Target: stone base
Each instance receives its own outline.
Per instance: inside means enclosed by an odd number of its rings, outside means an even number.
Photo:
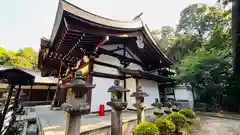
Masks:
[[[171,111],[165,110],[164,112],[168,115],[172,113]]]
[[[160,117],[165,113],[161,112],[153,112],[154,115],[158,117]]]
[[[108,104],[110,106],[116,110],[121,111],[125,109],[127,107],[127,103],[126,102],[122,102],[110,101],[111,102],[107,102],[107,106]]]
[[[66,124],[65,121],[66,116],[64,111],[58,111],[54,112],[49,110],[49,107],[46,108],[40,107],[36,109],[37,116],[40,132],[45,135],[65,135]],[[105,116],[97,116],[97,115],[89,117],[88,115],[82,116],[81,124],[81,132],[80,130],[81,135],[110,135],[111,131],[111,114],[106,112]],[[137,124],[136,112],[128,111],[123,111],[122,114],[122,123],[123,121],[122,130],[122,135],[131,135],[133,131],[133,130]],[[145,120],[148,121],[154,121],[157,119],[156,118],[153,114],[154,109],[150,110],[145,111]]]

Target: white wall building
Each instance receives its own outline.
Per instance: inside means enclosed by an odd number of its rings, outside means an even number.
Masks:
[[[179,85],[177,86],[173,89],[166,90],[167,99],[168,98],[174,98],[181,103],[182,102],[189,102],[189,107],[192,108],[194,107],[194,96],[192,91],[191,86],[183,85]]]
[[[154,40],[146,24],[143,23],[139,15],[130,21],[120,21],[111,19],[90,13],[66,1],[59,1],[59,3],[55,20],[51,35],[49,39],[42,38],[41,43],[41,49],[39,53],[39,68],[44,76],[59,76],[64,80],[73,79],[75,70],[84,70],[88,82],[96,84],[96,87],[88,91],[87,101],[91,103],[91,111],[94,112],[99,110],[99,105],[104,104],[106,110],[110,109],[106,104],[110,99],[110,95],[107,91],[110,86],[112,86],[115,79],[120,79],[123,87],[130,90],[125,97],[125,101],[129,103],[127,108],[133,108],[132,105],[134,98],[130,97],[130,94],[136,91],[136,86],[141,85],[143,90],[150,95],[145,100],[148,109],[150,105],[159,94],[157,82],[163,82],[170,81],[159,75],[153,74],[149,71],[155,71],[162,68],[169,68],[172,63],[161,50]],[[61,63],[65,63],[63,70],[60,71]],[[83,61],[84,56],[89,57],[89,61]]]
[[[93,79],[93,84],[97,84],[95,88],[92,91],[91,111],[94,112],[98,111],[101,104],[105,104],[105,110],[110,110],[111,108],[106,104],[110,99],[111,94],[107,92],[108,88],[112,86],[114,83],[114,79],[94,76]],[[155,98],[159,98],[158,84],[156,81],[144,79],[139,79],[139,85],[143,88],[141,89],[149,95],[150,96],[145,98],[146,109],[147,108],[152,108],[151,104],[154,102]],[[126,89],[130,90],[131,91],[127,93],[126,97],[128,104],[127,108],[130,109],[135,109],[132,104],[136,101],[134,97],[130,97],[131,94],[136,91],[136,79],[132,78],[127,78],[126,81]],[[121,75],[121,73],[119,73],[118,69],[111,67],[107,67],[102,65],[96,64],[94,64],[94,71],[103,73],[117,75]],[[95,60],[100,62],[109,63],[115,66],[124,67],[120,63],[119,59],[108,55],[101,55]],[[143,71],[142,67],[141,66],[134,63],[130,63],[128,67],[126,67],[132,70],[139,70]],[[105,46],[101,47],[107,50],[113,50],[122,46],[123,45],[111,45],[107,46]],[[116,52],[118,54],[123,54],[123,50]],[[126,57],[131,58],[131,56],[127,53]],[[121,80],[121,84],[123,87],[124,80]],[[135,55],[129,50],[128,51],[128,52],[133,54],[130,55]],[[137,59],[140,59],[136,56],[133,56]]]

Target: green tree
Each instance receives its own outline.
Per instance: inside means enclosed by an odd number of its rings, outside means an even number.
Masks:
[[[0,46],[0,65],[4,65],[11,66],[12,65],[11,61],[11,57],[8,51],[4,49],[4,48]]]
[[[171,48],[172,42],[171,38],[176,34],[174,33],[175,31],[172,27],[168,26],[163,26],[161,29],[155,30],[150,33],[153,35],[153,36],[157,44],[158,44],[165,52],[170,46]]]
[[[22,68],[26,68],[35,69],[37,66],[37,59],[38,53],[31,48],[30,47],[28,48],[21,49],[15,52],[5,50],[3,47],[0,47],[0,65],[8,66],[12,66]]]
[[[190,55],[195,52],[197,48],[205,44],[206,46],[205,41],[207,40],[211,37],[212,33],[218,33],[212,30],[216,30],[220,31],[223,30],[219,28],[225,28],[222,26],[230,23],[229,17],[230,18],[231,18],[230,11],[226,10],[224,10],[219,6],[209,6],[205,4],[192,4],[187,7],[181,12],[180,16],[181,16],[175,32],[173,28],[172,28],[168,26],[165,26],[158,30],[153,31],[152,34],[160,47],[164,49],[165,53],[169,56],[169,58],[176,62],[178,62],[185,57],[185,56]],[[215,24],[219,24],[219,26],[217,25]],[[217,28],[213,27],[218,27],[218,30]]]
[[[181,13],[181,16],[176,31],[172,31],[172,29],[165,27],[152,32],[159,45],[163,48],[165,48],[165,52],[171,59],[175,61],[174,67],[177,72],[177,76],[181,83],[190,83],[199,96],[201,101],[203,101],[216,108],[222,107],[229,110],[238,110],[238,106],[231,106],[235,102],[240,102],[236,95],[239,95],[240,93],[234,89],[235,85],[232,64],[232,54],[231,17],[232,19],[231,11],[219,6],[211,6],[204,4],[192,4],[185,8]]]
[[[198,43],[195,47],[194,53],[189,54],[182,59],[181,62],[177,67],[178,75],[179,79],[191,84],[200,96],[202,101],[206,102],[214,107],[214,108],[225,107],[227,102],[234,100],[236,101],[234,97],[230,97],[228,93],[231,88],[229,84],[231,84],[232,72],[232,52],[231,48],[232,44],[231,29],[231,13],[229,10],[225,10],[218,7],[215,7],[203,5],[199,6],[195,5],[192,7],[188,7],[183,11],[187,17],[180,19],[180,23],[178,31],[181,33],[182,32],[186,35],[194,35],[197,37]],[[186,11],[196,13],[194,16],[187,15]],[[187,23],[183,23],[183,20],[187,21]],[[194,31],[187,31],[191,29]],[[197,14],[200,14],[199,17]],[[192,22],[189,20],[193,20]]]

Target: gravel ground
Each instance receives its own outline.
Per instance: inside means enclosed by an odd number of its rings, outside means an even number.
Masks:
[[[194,135],[240,135],[240,121],[234,120],[225,119],[221,118],[205,117],[201,117],[201,129]]]

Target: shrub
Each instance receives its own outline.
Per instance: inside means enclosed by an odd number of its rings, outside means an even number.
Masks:
[[[180,130],[182,127],[183,129],[183,127],[186,123],[187,122],[187,118],[182,114],[176,112],[171,114],[166,118],[172,121],[175,125],[177,130]]]
[[[190,109],[183,109],[179,111],[179,113],[184,115],[185,116],[189,119],[193,119],[196,118],[195,113]]]
[[[138,124],[134,130],[134,135],[159,135],[159,132],[155,124],[154,124],[150,122],[143,122],[139,124],[139,126]]]
[[[171,121],[165,118],[160,118],[158,119],[157,119],[155,123],[160,133],[160,135],[168,135],[172,133],[176,130],[175,124]]]

